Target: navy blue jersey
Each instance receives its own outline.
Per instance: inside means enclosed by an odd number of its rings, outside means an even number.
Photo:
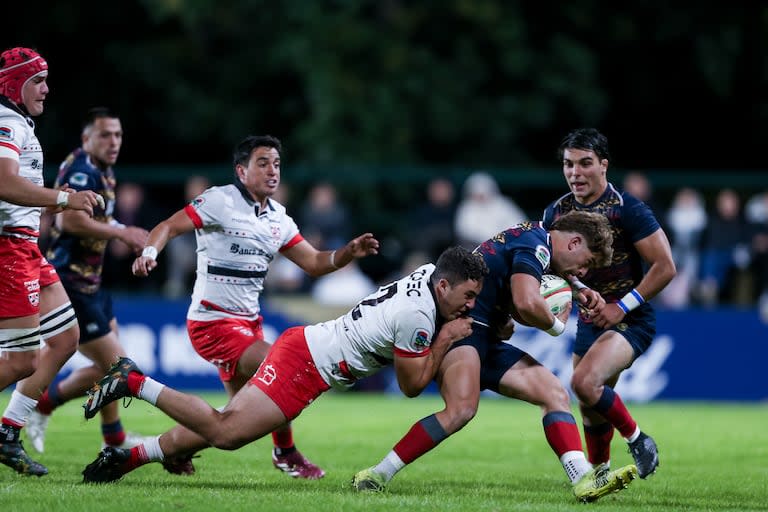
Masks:
[[[64,232],[54,224],[51,233],[51,240],[47,255],[48,260],[56,269],[65,287],[83,293],[95,293],[100,287],[102,270],[107,241],[93,238],[83,238]],[[60,167],[54,186],[59,187],[64,185],[77,191],[92,190],[103,197],[105,204],[105,210],[95,206],[93,212],[93,219],[100,222],[109,223],[113,220],[112,216],[115,200],[115,177],[111,167],[102,170],[93,164],[87,154],[82,148],[78,148],[67,157]]]
[[[544,213],[543,224],[548,230],[555,219],[572,210],[590,211],[604,215],[609,220],[614,238],[612,263],[606,267],[589,270],[582,281],[591,288],[599,292],[608,303],[616,302],[636,286],[642,279],[645,271],[642,260],[634,244],[656,232],[660,227],[650,208],[646,204],[627,193],[618,191],[609,183],[604,193],[593,204],[583,205],[578,203],[572,193],[566,194],[548,206]],[[580,315],[580,321],[587,318]]]
[[[471,314],[473,318],[490,325],[505,321],[513,306],[510,282],[513,273],[523,273],[532,275],[540,281],[542,275],[549,270],[551,255],[551,244],[549,235],[540,222],[525,222],[505,230],[478,246],[474,252],[482,255],[489,269],[489,275],[484,278],[483,286]]]

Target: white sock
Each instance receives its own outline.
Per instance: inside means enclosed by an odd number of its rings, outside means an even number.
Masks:
[[[160,392],[164,389],[165,385],[156,381],[150,377],[146,377],[143,382],[138,397],[155,406]]]
[[[394,477],[394,475],[406,465],[394,451],[391,451],[378,465],[374,467],[374,472],[385,477],[385,481],[388,482]]]
[[[160,446],[159,441],[160,436],[156,436],[144,441],[143,445],[147,456],[149,461],[164,461],[164,455],[162,451]]]
[[[560,461],[566,473],[572,484],[574,484],[580,480],[584,475],[593,469],[587,460],[583,452],[574,450],[566,452],[560,457]]]
[[[14,388],[9,402],[2,416],[20,425],[25,425],[30,413],[36,406],[38,401],[24,395]]]
[[[624,439],[629,443],[633,442],[638,438],[641,432],[641,431],[637,425],[636,428],[632,435],[629,437]]]

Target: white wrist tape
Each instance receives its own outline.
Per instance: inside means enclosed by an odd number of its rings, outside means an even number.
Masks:
[[[333,250],[330,254],[329,261],[330,259],[330,264],[334,269],[338,269],[341,268],[337,266],[335,262],[335,258],[336,250]]]
[[[142,253],[142,257],[145,257],[150,259],[155,260],[158,254],[158,252],[156,248],[152,246],[147,246],[143,249]]]
[[[628,293],[621,299],[616,304],[623,310],[625,314],[635,309],[646,302],[640,293],[635,289],[633,289]]]
[[[588,289],[589,287],[583,283],[578,279],[574,277],[570,280],[571,287],[578,292],[585,289]]]
[[[68,204],[69,193],[65,191],[59,191],[57,197],[57,207],[64,208],[66,208]]]
[[[552,336],[558,336],[564,332],[565,328],[565,323],[555,316],[553,325],[549,329],[544,332]]]

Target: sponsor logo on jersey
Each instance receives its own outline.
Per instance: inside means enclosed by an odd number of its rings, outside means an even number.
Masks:
[[[205,200],[202,196],[199,196],[192,200],[190,204],[195,208],[199,208],[204,204]]]
[[[35,279],[36,280],[29,281],[25,281],[23,284],[27,291],[30,292],[39,291],[40,287],[39,282],[39,280]]]
[[[0,126],[0,140],[9,140],[9,141],[13,139],[13,135],[14,133],[12,128],[10,127],[4,126]]]
[[[78,172],[71,175],[68,180],[69,184],[76,187],[83,187],[87,184],[88,180],[87,174],[80,172]]]
[[[255,248],[241,248],[239,244],[233,242],[230,247],[230,253],[234,254],[243,255],[259,255],[266,254],[261,249]]]
[[[279,224],[273,224],[270,229],[271,229],[271,233],[274,239],[279,239],[281,235],[281,231],[280,226]]]
[[[549,249],[545,246],[541,245],[538,245],[535,250],[535,256],[545,269],[549,267],[551,257]]]
[[[413,342],[414,346],[421,347],[426,347],[430,345],[430,340],[429,333],[422,329],[418,329],[414,334]]]

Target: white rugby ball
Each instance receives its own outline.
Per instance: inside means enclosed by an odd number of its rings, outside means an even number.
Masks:
[[[541,277],[540,291],[541,295],[547,303],[551,311],[555,315],[560,314],[572,300],[572,292],[571,288],[566,280],[558,276],[545,274]]]

